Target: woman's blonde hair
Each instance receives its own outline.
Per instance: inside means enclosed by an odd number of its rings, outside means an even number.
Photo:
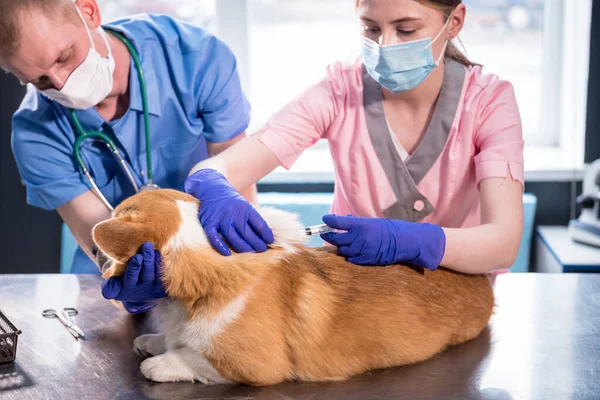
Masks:
[[[462,0],[413,0],[423,5],[436,9],[443,13],[445,19],[448,19],[456,7],[462,4]],[[459,50],[451,41],[449,41],[445,53],[445,57],[453,59],[468,67],[478,65],[469,60],[464,53]],[[360,0],[355,0],[355,6],[359,7]]]

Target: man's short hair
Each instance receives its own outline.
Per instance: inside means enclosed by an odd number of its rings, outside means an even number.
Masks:
[[[18,12],[38,10],[49,16],[55,17],[70,16],[75,13],[74,0],[0,0],[0,55],[12,55],[18,50],[21,43],[21,36],[22,29],[28,29],[27,20],[20,17]],[[19,26],[19,21],[23,21],[23,27]]]

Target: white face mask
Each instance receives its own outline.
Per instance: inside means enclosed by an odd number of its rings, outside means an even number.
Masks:
[[[95,106],[105,99],[111,92],[113,85],[113,75],[115,67],[115,62],[105,33],[102,29],[101,33],[108,49],[108,55],[105,59],[97,52],[88,27],[77,5],[75,5],[78,13],[85,27],[91,43],[91,47],[86,58],[71,74],[60,91],[53,89],[49,89],[41,91],[42,94],[51,99],[68,108],[77,109],[87,109]]]

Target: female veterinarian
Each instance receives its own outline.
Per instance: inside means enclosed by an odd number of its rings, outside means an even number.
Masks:
[[[516,259],[522,231],[523,146],[521,121],[512,86],[492,75],[485,74],[454,47],[451,40],[459,34],[465,21],[466,10],[459,0],[359,0],[356,5],[362,25],[362,57],[349,63],[336,62],[328,67],[325,77],[275,114],[264,128],[218,155],[197,165],[185,184],[185,190],[202,201],[200,219],[213,246],[226,256],[231,252],[262,251],[273,238],[269,229],[253,208],[235,191],[254,183],[280,165],[289,168],[303,151],[322,138],[329,140],[336,175],[332,214],[324,217],[324,222],[340,231],[322,235],[326,241],[338,247],[340,253],[356,264],[381,265],[404,262],[434,270],[440,265],[465,273],[485,273],[509,267]],[[133,285],[140,301],[164,295],[158,282]]]
[[[509,267],[516,259],[522,232],[523,151],[522,126],[512,86],[492,75],[485,74],[454,47],[451,41],[463,28],[466,11],[460,0],[358,0],[357,7],[362,27],[362,58],[348,63],[336,62],[328,68],[326,76],[274,115],[263,129],[214,158],[200,163],[184,187],[202,200],[201,221],[218,249],[227,252],[218,234],[222,235],[236,251],[246,251],[258,239],[245,219],[252,207],[241,201],[235,203],[235,212],[230,211],[223,176],[236,188],[242,188],[259,179],[280,165],[289,168],[303,151],[322,138],[329,141],[336,172],[333,214],[324,217],[324,223],[343,232],[323,234],[323,238],[357,265],[385,265],[400,262],[412,263],[433,270],[440,265],[466,273],[484,273]]]
[[[228,47],[207,32],[163,16],[143,16],[117,21],[101,28],[101,15],[95,0],[0,0],[0,66],[25,83],[31,83],[37,90],[30,90],[13,119],[13,151],[22,179],[26,186],[28,204],[49,210],[57,209],[79,243],[71,271],[78,273],[99,273],[93,261],[91,231],[94,225],[110,216],[110,208],[145,186],[181,189],[192,167],[210,155],[215,155],[243,138],[249,122],[249,105],[242,91],[234,57]],[[146,264],[154,264],[155,252],[146,247],[142,253]],[[149,305],[126,302],[126,308],[132,312],[142,311]],[[255,195],[255,188],[250,184],[246,194],[251,200]],[[113,156],[116,152],[124,160],[116,162]],[[127,300],[125,291],[119,298]]]

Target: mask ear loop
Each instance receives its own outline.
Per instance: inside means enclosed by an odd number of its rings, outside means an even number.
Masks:
[[[96,51],[95,45],[92,38],[91,33],[79,8],[75,2],[75,7],[78,14],[80,18],[83,23],[85,28],[93,50]]]
[[[440,37],[445,31],[453,15],[452,13],[448,18],[445,24],[442,29],[434,39],[432,40],[431,44],[432,44],[437,41]],[[439,66],[439,63],[442,59],[445,54],[446,49],[449,41],[450,40],[446,39],[442,50],[436,62],[436,66]]]
[[[107,48],[108,53],[107,54],[107,58],[110,58],[112,51],[112,50],[108,41],[108,38],[106,32],[103,30],[105,29],[100,28],[101,36],[102,36]]]
[[[445,54],[446,50],[449,40],[446,40],[439,57],[438,58],[436,62],[436,66],[439,66],[440,61],[441,61]]]

